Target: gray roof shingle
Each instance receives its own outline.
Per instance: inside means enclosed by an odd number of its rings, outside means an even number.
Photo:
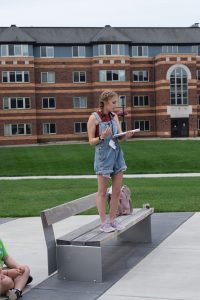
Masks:
[[[92,42],[98,42],[96,43],[107,42],[126,42],[131,43],[131,39],[128,38],[125,34],[125,32],[123,33],[119,31],[117,31],[119,30],[108,25],[107,25],[103,28],[93,37]]]
[[[11,27],[0,27],[0,42],[9,42],[7,43],[21,42],[53,45],[60,44],[79,44],[102,43],[116,43],[149,44],[200,44],[200,27],[112,27],[107,25],[104,27],[17,27],[12,25]]]
[[[16,25],[11,25],[13,26],[6,28],[2,30],[2,28],[1,27],[0,36],[0,41],[3,42],[19,42],[32,43],[36,41],[27,33],[21,28],[14,26]]]

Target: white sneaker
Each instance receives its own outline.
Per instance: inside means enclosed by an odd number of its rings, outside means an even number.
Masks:
[[[100,226],[100,230],[107,233],[115,231],[115,228],[111,226],[111,224],[107,222],[105,222]]]
[[[11,289],[6,293],[6,297],[7,296],[9,300],[18,300],[21,296],[22,298],[22,291],[21,291],[17,289]]]
[[[125,226],[121,224],[115,219],[109,224],[112,226],[112,227],[119,231],[124,229],[125,227]]]

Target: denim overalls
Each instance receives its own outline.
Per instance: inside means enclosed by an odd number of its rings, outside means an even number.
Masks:
[[[105,126],[110,126],[112,129],[112,134],[98,144],[97,144],[95,148],[95,152],[94,169],[97,175],[102,175],[106,177],[110,177],[114,174],[124,171],[128,168],[127,167],[125,163],[123,153],[119,144],[117,138],[113,138],[113,139],[115,143],[116,149],[113,149],[109,144],[110,140],[112,140],[112,135],[116,134],[118,133],[118,130],[116,122],[114,119],[111,120],[103,123],[98,113],[94,112],[93,114],[96,118],[98,120],[99,126],[99,135],[101,135],[102,131],[107,127]]]

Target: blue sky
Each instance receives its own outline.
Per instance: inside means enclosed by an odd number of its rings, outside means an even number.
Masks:
[[[14,23],[18,26],[76,26],[104,26],[108,24],[112,26],[127,27],[147,27],[151,26],[170,27],[188,27],[195,23],[200,23],[200,0],[194,0],[186,1],[182,0],[98,0],[17,0],[10,0],[8,1],[0,0],[0,12],[1,10],[0,26],[9,26]]]

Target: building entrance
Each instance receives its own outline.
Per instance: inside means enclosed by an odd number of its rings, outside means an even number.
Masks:
[[[189,120],[186,118],[177,118],[175,119],[171,119],[171,137],[188,137],[189,135]]]

